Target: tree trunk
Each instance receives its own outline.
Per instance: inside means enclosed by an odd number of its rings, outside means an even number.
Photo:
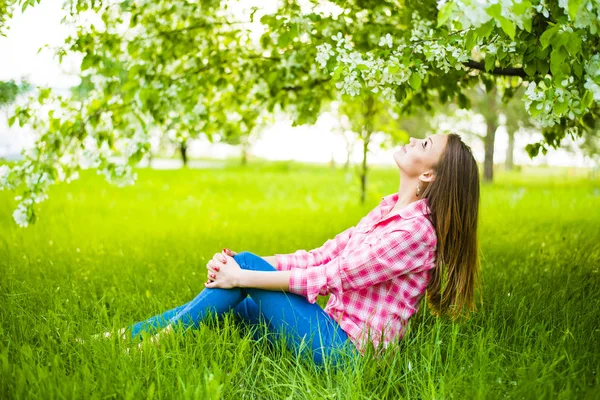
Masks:
[[[347,158],[344,165],[344,169],[347,171],[348,170],[350,166],[350,163],[351,153],[349,149],[347,152]]]
[[[367,165],[368,147],[373,129],[374,107],[374,100],[372,96],[368,96],[365,101],[365,105],[363,113],[364,120],[363,133],[363,152],[362,169],[360,174],[361,190],[361,205],[364,205],[366,201],[367,175],[368,170]]]
[[[485,114],[487,129],[486,135],[484,139],[485,156],[484,163],[484,181],[493,182],[493,171],[494,159],[493,161],[494,152],[495,134],[498,127],[498,122],[496,110],[496,91],[494,88],[488,95],[488,110],[486,110]]]
[[[153,157],[153,153],[150,149],[148,152],[148,168],[151,168],[152,166]]]
[[[241,164],[242,166],[246,166],[248,163],[248,149],[246,143],[243,143],[242,145]]]
[[[363,141],[363,154],[362,167],[360,175],[361,189],[361,205],[364,205],[366,200],[367,173],[367,162],[368,146],[370,138],[370,134],[367,134],[367,137]]]
[[[505,169],[509,171],[511,171],[514,167],[514,148],[515,136],[515,132],[509,130],[507,131],[508,135],[508,145],[506,154]]]
[[[180,147],[180,151],[184,167],[187,167],[188,160],[187,153],[187,142],[181,142]]]

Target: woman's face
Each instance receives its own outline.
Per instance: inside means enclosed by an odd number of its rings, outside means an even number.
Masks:
[[[423,139],[416,139],[411,137],[408,144],[402,147],[394,153],[394,159],[399,168],[403,171],[406,176],[410,178],[418,178],[422,173],[431,169],[439,160],[444,151],[447,140],[447,135],[441,134],[437,134],[428,136]]]

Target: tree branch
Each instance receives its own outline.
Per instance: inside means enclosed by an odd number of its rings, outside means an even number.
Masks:
[[[324,79],[317,79],[312,82],[308,86],[311,89],[316,87],[331,80],[331,78],[328,78]],[[296,91],[301,90],[308,87],[306,86],[286,86],[282,87],[282,90],[289,91]]]
[[[472,60],[470,60],[462,64],[468,67],[495,75],[512,76],[516,76],[525,78],[528,76],[522,68],[515,68],[511,67],[505,68],[495,68],[490,71],[486,71],[483,63]]]

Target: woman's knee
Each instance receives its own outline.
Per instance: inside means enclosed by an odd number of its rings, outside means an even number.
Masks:
[[[248,263],[247,258],[250,253],[246,251],[242,251],[233,256],[233,258],[238,264],[243,269],[247,269],[246,267]]]

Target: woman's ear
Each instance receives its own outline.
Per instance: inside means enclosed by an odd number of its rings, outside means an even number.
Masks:
[[[433,170],[429,170],[427,171],[422,173],[419,178],[422,181],[427,182],[431,182],[435,180],[435,173]]]

